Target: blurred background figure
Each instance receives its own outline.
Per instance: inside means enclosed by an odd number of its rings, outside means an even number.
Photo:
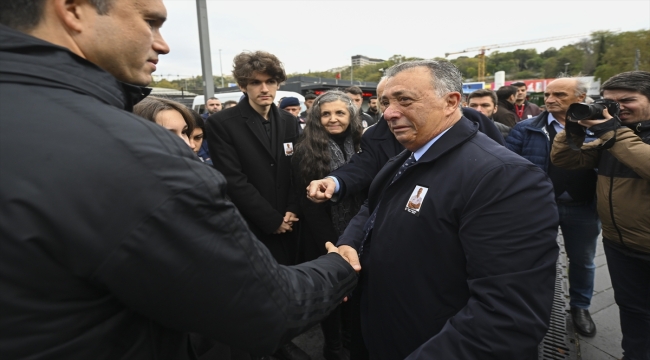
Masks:
[[[197,111],[191,110],[195,123],[194,129],[189,137],[191,147],[197,155],[201,161],[207,164],[212,165],[212,161],[210,157],[206,141],[204,141],[205,123],[203,119]]]
[[[358,111],[358,116],[363,127],[366,128],[375,124],[376,122],[371,116],[363,112],[362,108],[363,100],[363,92],[359,87],[355,86],[350,86],[344,90],[344,93],[352,100],[353,104],[357,107]]]
[[[228,100],[230,101],[226,101],[223,105],[223,109],[227,109],[236,105],[237,105],[237,102],[233,100]]]
[[[222,104],[220,100],[218,98],[214,97],[210,97],[206,102],[205,106],[206,112],[200,116],[204,117],[203,118],[203,119],[207,119],[210,115],[214,114],[222,110]]]
[[[297,118],[298,122],[300,126],[300,133],[307,123],[304,119],[300,117],[300,111],[301,109],[299,99],[294,97],[284,97],[280,103],[280,109],[286,111],[290,113]]]
[[[503,86],[497,90],[496,93],[498,100],[498,108],[493,117],[494,121],[501,123],[511,128],[517,123],[517,118],[516,118],[514,105],[516,97],[517,92],[517,88],[510,86]]]
[[[515,114],[517,118],[516,121],[518,122],[530,118],[534,117],[542,113],[542,111],[535,103],[530,103],[527,99],[527,88],[525,82],[513,82],[510,86],[517,88],[515,103]]]
[[[378,110],[378,100],[377,96],[371,96],[369,99],[368,108],[366,112],[366,114],[367,114],[373,118],[374,123],[377,123],[381,117],[382,116],[382,112]]]
[[[481,89],[475,91],[468,95],[468,106],[480,112],[492,121],[505,139],[508,135],[511,129],[511,128],[501,123],[494,121],[493,117],[498,108],[496,94],[492,90],[486,89]]]
[[[308,113],[314,102],[317,96],[313,93],[312,92],[308,92],[308,93],[304,95],[305,100],[304,103],[307,109],[300,114],[301,118],[306,120],[308,116]]]

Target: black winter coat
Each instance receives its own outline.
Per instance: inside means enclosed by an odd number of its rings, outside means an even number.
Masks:
[[[207,141],[214,167],[224,175],[228,183],[227,194],[243,215],[254,234],[267,246],[278,262],[287,265],[295,264],[297,252],[297,236],[295,232],[289,232],[282,234],[272,234],[281,226],[286,211],[297,212],[297,205],[292,201],[294,197],[291,191],[291,154],[285,153],[287,143],[292,149],[298,139],[299,129],[296,117],[285,111],[281,111],[273,104],[270,111],[272,115],[271,136],[270,142],[261,122],[261,117],[250,105],[247,96],[235,106],[221,111],[210,116],[206,124]]]
[[[187,335],[192,331],[254,353],[272,353],[274,349],[324,318],[354,286],[356,275],[350,266],[335,253],[296,267],[279,266],[262,243],[256,240],[233,204],[225,200],[225,179],[221,174],[200,162],[187,145],[164,128],[125,111],[143,96],[139,88],[121,85],[111,75],[67,50],[0,25],[0,270],[0,359],[194,359]]]
[[[331,175],[339,179],[341,188],[335,199],[342,199],[351,194],[357,194],[362,193],[365,198],[367,190],[374,178],[390,158],[394,157],[405,149],[397,140],[390,130],[383,116],[378,123],[367,130],[362,137],[361,152],[353,156],[350,163],[332,172]],[[504,140],[493,121],[474,109],[465,107],[462,111],[465,117],[478,124],[478,129],[500,145],[505,145]],[[363,227],[369,215],[367,206],[363,205],[358,214],[351,221],[339,241],[346,243],[359,242],[363,236]]]

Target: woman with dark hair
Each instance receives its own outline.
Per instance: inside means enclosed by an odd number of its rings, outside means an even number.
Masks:
[[[347,95],[339,91],[330,91],[316,98],[310,112],[300,141],[295,147],[292,162],[292,174],[300,209],[298,216],[300,220],[300,262],[312,260],[326,253],[325,242],[335,242],[342,233],[351,219],[358,211],[364,199],[359,196],[347,198],[338,203],[328,202],[316,204],[306,198],[305,189],[312,180],[320,179],[349,161],[353,154],[359,151],[363,128],[358,117],[358,110]],[[341,337],[341,313],[339,308],[321,322],[325,342],[324,355],[326,360],[331,360],[344,358]]]
[[[158,124],[180,137],[190,148],[194,148],[189,140],[189,136],[195,128],[195,122],[190,110],[186,108],[183,104],[167,99],[149,96],[134,106],[133,113]]]
[[[190,110],[193,116],[195,124],[194,130],[189,135],[190,146],[197,155],[201,161],[209,165],[213,165],[212,161],[210,157],[206,141],[205,141],[205,122],[199,113],[194,110]]]

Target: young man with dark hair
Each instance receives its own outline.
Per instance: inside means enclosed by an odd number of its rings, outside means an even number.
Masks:
[[[268,353],[327,316],[355,286],[355,271],[336,253],[296,267],[279,266],[262,243],[255,238],[233,204],[224,197],[226,182],[220,173],[201,163],[189,147],[177,136],[162,127],[130,113],[134,104],[145,97],[159,58],[170,51],[159,30],[168,15],[162,0],[1,0],[0,5],[0,108],[2,120],[0,135],[0,288],[0,356],[4,359],[194,359],[198,356],[189,337],[190,331],[257,354]],[[40,146],[20,147],[27,136]]]
[[[359,110],[359,116],[363,127],[366,128],[375,124],[376,122],[371,116],[366,113],[362,111],[363,97],[363,92],[359,87],[355,86],[351,86],[343,90],[344,94],[345,93],[350,97],[354,104]]]
[[[556,137],[551,153],[551,159],[555,165],[569,169],[598,168],[597,195],[597,207],[602,223],[602,237],[615,299],[619,308],[624,359],[650,359],[650,171],[650,71],[631,71],[616,75],[603,83],[600,94],[606,99],[616,101],[620,107],[620,115],[614,116],[605,111],[602,119],[578,121],[578,125],[588,128],[602,141],[594,146],[583,144],[585,132],[582,128],[560,132]],[[569,144],[568,138],[581,150],[576,152]]]
[[[508,135],[511,128],[503,124],[493,120],[493,116],[498,108],[496,94],[492,90],[486,89],[481,89],[473,92],[468,95],[468,106],[480,112],[487,117],[492,120],[501,133],[505,140]]]
[[[379,110],[378,105],[378,100],[377,96],[372,96],[369,98],[368,109],[366,113],[372,117],[375,124],[381,118],[382,114]]]
[[[503,86],[497,90],[496,93],[498,100],[498,108],[493,117],[494,121],[501,123],[511,128],[517,123],[516,116],[514,110],[514,105],[516,97],[517,89],[512,86]]]
[[[294,228],[298,221],[296,214],[298,210],[291,191],[291,152],[299,135],[297,118],[288,112],[280,110],[275,104],[275,97],[280,83],[287,79],[281,63],[275,55],[262,51],[240,53],[234,59],[233,75],[245,96],[236,106],[217,113],[208,118],[206,129],[208,145],[214,166],[224,175],[228,183],[227,194],[246,220],[251,230],[267,247],[278,263],[285,265],[295,265],[298,252],[297,235]],[[275,356],[287,359],[309,359],[308,355],[291,342],[287,342]]]
[[[517,118],[517,122],[530,118],[534,117],[542,113],[542,110],[535,104],[531,103],[526,99],[527,95],[527,88],[525,82],[513,82],[510,86],[517,88],[515,103],[515,114]]]

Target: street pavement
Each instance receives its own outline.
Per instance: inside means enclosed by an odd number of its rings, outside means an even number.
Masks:
[[[621,340],[622,336],[620,327],[618,307],[614,300],[614,296],[601,238],[599,237],[595,261],[596,269],[594,291],[590,311],[597,328],[597,334],[592,338],[588,338],[575,334],[577,340],[576,347],[578,353],[576,359],[589,360],[616,360],[622,358]],[[323,342],[322,334],[319,324],[295,339],[294,342],[311,356],[312,360],[325,360],[322,354]],[[568,297],[566,300],[568,305]]]
[[[613,290],[608,270],[602,242],[602,238],[599,237],[597,251],[595,260],[596,268],[594,291],[590,311],[592,318],[596,324],[597,332],[593,338],[588,338],[578,335],[578,339],[579,350],[582,360],[610,360],[621,359],[623,355],[621,345],[622,337],[619,318],[619,309],[615,302]]]

